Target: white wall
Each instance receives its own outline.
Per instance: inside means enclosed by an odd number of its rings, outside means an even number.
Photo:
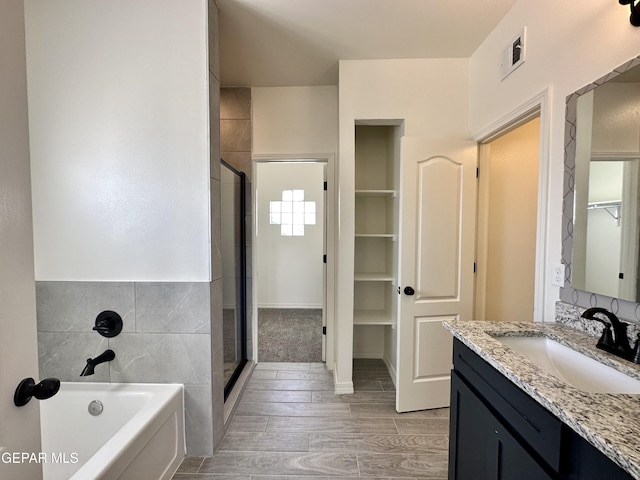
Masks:
[[[205,0],[111,0],[26,0],[27,62],[31,148],[36,280],[163,281],[206,281],[210,280],[207,43],[207,8]]]
[[[537,260],[547,266],[561,259],[561,219],[563,184],[564,128],[565,100],[566,96],[639,54],[638,40],[640,31],[629,23],[629,9],[609,0],[594,0],[587,2],[576,0],[519,0],[469,60],[469,126],[472,134],[486,129],[527,102],[544,89],[551,87],[549,165],[548,193],[549,204],[547,232],[547,251],[545,257]],[[523,26],[527,27],[526,62],[502,82],[500,75],[500,52]],[[559,298],[559,289],[550,285],[549,278],[545,283],[544,321],[553,321],[555,316],[555,303]]]
[[[19,382],[26,377],[38,378],[35,294],[30,187],[26,76],[23,1],[0,0],[0,84],[0,187],[0,269],[0,323],[2,330],[0,337],[0,395],[3,399],[0,403],[0,452],[40,452],[39,400],[34,400],[24,407],[16,408],[11,400]],[[41,479],[41,469],[38,463],[13,464],[0,462],[0,478],[16,478]]]
[[[287,163],[259,163],[257,170],[257,209],[258,273],[257,283],[258,291],[258,307],[263,308],[323,308],[323,218],[324,214],[323,197],[324,165],[320,163]],[[269,205],[271,201],[281,201],[282,190],[304,189],[304,201],[316,202],[316,224],[304,226],[304,236],[282,236],[280,224],[270,224]]]
[[[355,148],[354,127],[356,119],[404,119],[404,135],[443,139],[448,138],[465,139],[469,137],[467,126],[468,112],[468,61],[464,59],[406,59],[402,60],[356,60],[340,61],[339,108],[339,143],[340,147],[339,188],[340,219],[339,224],[339,246],[337,300],[336,344],[334,353],[336,366],[334,376],[337,390],[347,393],[352,386],[352,362],[354,339],[353,317],[354,213],[354,184]],[[357,346],[363,353],[367,350],[374,351],[376,347],[372,343],[370,348],[359,338]],[[394,343],[391,334],[386,342]]]

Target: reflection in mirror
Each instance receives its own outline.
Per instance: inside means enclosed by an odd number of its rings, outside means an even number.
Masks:
[[[574,185],[572,238],[573,248],[570,267],[572,288],[631,301],[638,302],[639,224],[638,220],[640,144],[640,65],[627,70],[622,69],[596,82],[569,98],[567,105],[567,119],[573,119],[572,145],[567,145],[566,156],[575,155]],[[567,241],[563,243],[563,258],[566,258]]]
[[[223,310],[223,345],[224,367],[224,396],[226,400],[243,368],[247,361],[246,342],[246,244],[245,221],[246,210],[245,201],[245,175],[222,161],[221,166],[221,238],[222,260]]]

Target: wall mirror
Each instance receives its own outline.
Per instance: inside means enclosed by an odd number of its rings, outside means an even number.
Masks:
[[[640,248],[640,56],[567,97],[565,128],[565,163],[563,217],[563,262],[566,266],[565,287],[560,294],[563,300],[582,306],[597,305],[620,308],[618,300],[636,303],[640,302],[639,274]],[[635,305],[627,305],[627,309],[634,309],[630,318],[637,317]]]

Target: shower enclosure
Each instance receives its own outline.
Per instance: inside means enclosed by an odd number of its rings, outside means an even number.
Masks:
[[[246,282],[246,181],[245,174],[237,170],[222,160],[221,165],[221,238],[223,277],[223,344],[224,366],[224,396],[226,400],[243,368],[247,361],[247,348],[246,307],[247,303]]]

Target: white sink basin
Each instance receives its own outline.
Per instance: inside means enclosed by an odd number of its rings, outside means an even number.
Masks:
[[[613,368],[603,364],[551,339],[544,337],[506,336],[495,336],[494,338],[510,349],[526,357],[540,368],[580,390],[591,393],[619,393],[640,394],[640,381],[624,374]]]

